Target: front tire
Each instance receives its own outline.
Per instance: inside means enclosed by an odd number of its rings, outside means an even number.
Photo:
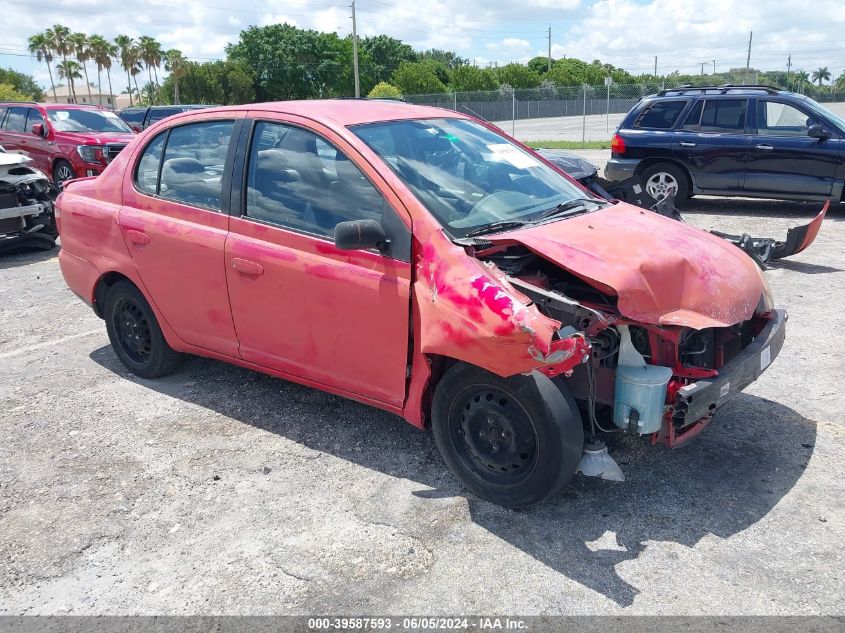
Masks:
[[[70,163],[64,159],[60,159],[55,164],[53,170],[53,177],[55,185],[60,188],[63,183],[69,180],[76,178],[77,174]]]
[[[435,441],[444,460],[456,477],[476,495],[504,507],[517,508],[537,503],[554,495],[574,476],[583,452],[583,428],[579,412],[571,396],[561,390],[547,377],[539,372],[504,378],[468,364],[456,364],[448,370],[437,385],[432,406],[432,424]]]
[[[109,339],[116,353],[125,366],[133,373],[143,378],[155,378],[169,373],[175,369],[183,359],[183,355],[174,351],[167,343],[152,309],[141,292],[129,282],[121,281],[114,284],[107,292],[104,307],[104,318]]]
[[[640,176],[643,189],[653,198],[658,201],[662,200],[671,190],[675,190],[675,201],[681,203],[688,199],[690,195],[690,190],[687,175],[681,168],[671,163],[655,163],[645,168]]]

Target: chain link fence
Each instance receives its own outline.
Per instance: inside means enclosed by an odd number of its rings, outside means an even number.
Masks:
[[[414,104],[441,107],[472,115],[485,120],[495,122],[513,122],[531,119],[570,117],[585,117],[603,115],[609,119],[613,115],[625,114],[643,97],[678,85],[664,82],[647,84],[616,84],[596,86],[556,86],[549,84],[534,89],[512,89],[508,85],[492,91],[450,92],[405,96],[406,101]],[[834,91],[813,95],[817,101],[845,101],[845,91]]]

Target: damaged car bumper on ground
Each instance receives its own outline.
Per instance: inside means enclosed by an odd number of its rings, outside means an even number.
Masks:
[[[55,189],[44,174],[26,164],[30,159],[23,155],[7,153],[0,148],[0,253],[23,248],[50,249],[54,247],[57,234],[54,212]]]

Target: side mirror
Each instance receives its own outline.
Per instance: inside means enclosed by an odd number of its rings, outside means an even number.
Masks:
[[[819,124],[813,124],[808,128],[807,135],[810,137],[815,138],[819,140],[824,140],[830,137],[830,133],[823,126]]]
[[[347,221],[335,225],[335,247],[344,250],[354,250],[376,248],[381,251],[386,251],[389,245],[389,241],[380,223],[371,219]]]
[[[45,131],[45,126],[41,123],[36,123],[32,125],[31,133],[37,136],[42,137],[46,136]]]

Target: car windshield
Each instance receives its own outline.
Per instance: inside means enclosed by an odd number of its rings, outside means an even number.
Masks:
[[[112,112],[104,110],[74,109],[62,109],[48,110],[48,116],[53,126],[57,131],[86,133],[91,132],[108,132],[129,133],[133,132],[125,122]]]
[[[838,127],[840,132],[845,133],[845,119],[830,110],[809,97],[804,97],[807,103],[814,112],[826,118],[834,123]]]
[[[509,228],[538,219],[545,213],[558,208],[573,213],[592,209],[589,199],[580,205],[566,206],[567,202],[584,198],[584,191],[533,155],[482,125],[466,119],[443,118],[436,119],[391,121],[354,126],[351,130],[380,156],[453,237],[460,238],[484,229]]]

